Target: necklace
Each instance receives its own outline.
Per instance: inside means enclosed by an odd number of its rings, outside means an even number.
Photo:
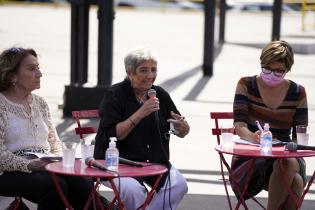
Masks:
[[[139,104],[143,104],[146,100],[145,95],[146,97],[146,93],[140,97],[135,94],[136,98],[139,103]]]

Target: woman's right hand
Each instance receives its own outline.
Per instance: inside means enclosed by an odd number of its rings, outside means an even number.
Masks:
[[[49,161],[45,161],[40,159],[35,159],[31,161],[27,166],[28,170],[33,171],[43,171],[45,170],[45,166],[50,163]]]
[[[260,130],[258,130],[254,133],[253,134],[252,139],[250,139],[254,142],[253,143],[259,144],[260,142],[260,137],[261,133]]]
[[[116,125],[116,135],[118,140],[121,140],[125,138],[130,133],[132,129],[134,129],[141,120],[152,113],[157,111],[160,109],[159,106],[159,99],[156,97],[152,97],[147,100],[144,103],[140,108],[127,119],[121,122]]]
[[[159,99],[157,97],[153,97],[151,98],[150,98],[144,102],[144,104],[140,107],[139,112],[141,113],[142,117],[143,118],[160,109],[159,104]]]
[[[248,141],[252,143],[259,144],[260,142],[260,136],[261,132],[258,130],[254,133],[249,130],[246,123],[242,122],[237,122],[235,123],[234,124],[234,128],[235,126],[236,133],[239,137]]]

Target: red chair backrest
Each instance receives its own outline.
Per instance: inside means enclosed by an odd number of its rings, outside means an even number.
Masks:
[[[212,135],[215,135],[217,138],[217,144],[220,144],[221,126],[220,128],[219,122],[220,120],[233,119],[233,112],[210,112],[210,118],[213,119],[214,119],[215,124],[215,128],[212,128]],[[234,129],[234,133],[235,135],[235,131]]]
[[[99,110],[97,109],[93,109],[95,110],[88,110],[72,111],[72,116],[76,121],[78,127],[75,128],[75,133],[80,136],[81,139],[83,139],[83,135],[96,133],[98,128],[93,126],[82,127],[80,121],[80,119],[86,119],[95,118],[99,118]]]

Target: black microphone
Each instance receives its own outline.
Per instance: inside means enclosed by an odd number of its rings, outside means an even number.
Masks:
[[[139,167],[143,167],[144,166],[140,163],[135,161],[130,160],[120,157],[119,158],[119,163],[128,165],[133,166]]]
[[[105,166],[98,162],[92,157],[87,157],[85,160],[85,164],[89,167],[93,167],[104,171],[109,171]]]
[[[156,90],[152,89],[149,89],[147,93],[148,97],[151,98],[156,97]],[[155,115],[155,119],[158,124],[159,121],[158,110],[157,112],[156,110]]]
[[[290,151],[303,150],[315,150],[315,146],[309,146],[296,144],[295,142],[288,142],[286,146],[286,150]]]

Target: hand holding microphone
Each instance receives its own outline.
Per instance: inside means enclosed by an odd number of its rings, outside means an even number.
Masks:
[[[156,113],[159,109],[159,100],[156,96],[156,90],[152,89],[149,89],[147,93],[148,97],[149,97],[149,101],[151,101],[151,103],[149,104],[153,110],[154,111],[156,111]]]
[[[143,117],[140,118],[143,118],[149,115],[154,112],[155,112],[155,118],[158,119],[158,110],[160,109],[159,104],[159,100],[156,96],[156,91],[153,89],[149,89],[147,93],[148,98],[140,108],[139,110],[139,114]]]

